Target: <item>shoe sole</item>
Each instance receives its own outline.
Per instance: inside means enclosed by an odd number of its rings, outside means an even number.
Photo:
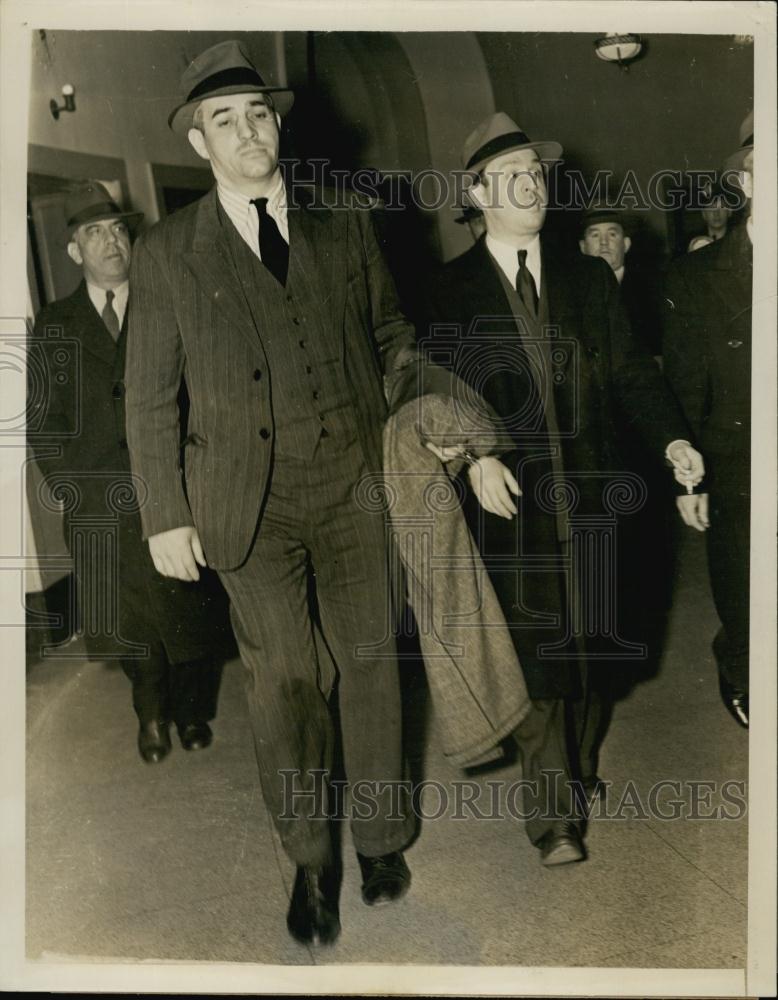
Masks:
[[[585,860],[585,856],[584,852],[572,844],[568,845],[561,845],[541,860],[544,867],[554,867]]]

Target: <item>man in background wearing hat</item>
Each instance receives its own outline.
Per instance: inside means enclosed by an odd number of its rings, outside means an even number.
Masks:
[[[347,781],[368,797],[362,809],[351,808],[351,830],[362,874],[362,898],[368,905],[391,902],[405,893],[411,880],[402,852],[413,832],[412,816],[391,792],[401,777],[400,689],[390,609],[383,505],[368,493],[358,494],[361,479],[382,469],[382,432],[386,411],[382,379],[416,356],[414,331],[403,318],[367,212],[316,207],[311,192],[287,190],[279,166],[280,117],[293,103],[290,91],[266,86],[238,41],[214,45],[194,60],[181,78],[185,98],[168,122],[210,164],[217,184],[203,199],[166,219],[141,239],[134,255],[128,366],[128,432],[133,468],[149,486],[149,501],[141,514],[153,559],[164,575],[194,580],[205,563],[217,569],[231,600],[233,620],[247,676],[250,714],[264,800],[297,873],[286,923],[292,936],[303,942],[332,943],[340,932],[338,858],[333,845],[328,782],[335,741],[341,737]],[[192,402],[184,486],[178,468],[176,394],[183,376]],[[315,652],[314,615],[338,669],[339,733],[335,731],[330,698],[334,683]]]
[[[627,256],[632,246],[632,240],[626,229],[624,213],[617,208],[595,207],[583,214],[581,221],[579,247],[583,254],[602,258],[610,266],[621,289],[621,295],[633,333],[653,355],[661,355],[660,299],[659,284],[648,270],[646,262],[634,263]]]
[[[711,587],[721,627],[712,644],[718,665],[721,696],[729,712],[740,725],[748,727],[749,644],[750,451],[753,191],[753,112],[741,125],[740,148],[725,162],[725,170],[736,176],[749,207],[746,222],[733,226],[723,238],[674,262],[668,274],[666,287],[665,370],[705,456],[708,472],[703,489],[677,499],[685,523],[706,534]]]
[[[727,233],[732,213],[725,193],[719,181],[707,188],[703,193],[703,204],[701,210],[702,219],[705,225],[705,233],[692,237],[687,248],[689,252],[699,249],[723,238]]]
[[[168,722],[175,721],[182,746],[187,750],[205,749],[213,738],[208,722],[214,716],[219,673],[213,658],[219,633],[219,599],[202,585],[184,584],[158,576],[142,537],[138,508],[143,494],[131,476],[125,429],[123,379],[127,322],[128,280],[131,252],[130,230],[143,215],[122,212],[102,183],[90,181],[77,185],[67,196],[65,207],[68,232],[67,253],[84,277],[72,295],[46,305],[37,316],[31,350],[28,437],[53,495],[66,499],[65,532],[75,563],[81,631],[90,658],[119,661],[132,683],[134,707],[139,720],[138,749],[144,762],[159,763],[171,749]],[[45,341],[63,344],[59,362],[46,370]],[[90,548],[89,532],[100,535],[99,549]],[[222,600],[222,631],[226,626],[226,605]],[[45,372],[43,384],[35,378],[34,371]]]
[[[467,476],[472,492],[465,501],[466,511],[513,638],[535,712],[515,733],[526,777],[534,786],[539,813],[526,822],[526,831],[547,866],[583,860],[582,825],[570,782],[581,780],[588,802],[597,797],[597,743],[603,723],[601,702],[585,683],[586,653],[566,634],[567,608],[577,585],[567,580],[562,560],[568,529],[557,502],[567,490],[576,495],[575,515],[596,515],[607,509],[608,478],[622,468],[616,455],[614,426],[617,420],[635,420],[651,442],[658,462],[665,452],[684,482],[698,482],[703,472],[700,456],[688,445],[684,421],[652,357],[637,350],[620,303],[617,283],[604,261],[556,250],[540,237],[548,203],[543,161],[558,159],[562,149],[556,142],[534,142],[503,112],[492,115],[467,138],[462,165],[477,178],[468,195],[484,215],[486,235],[429,283],[428,323],[456,332],[456,343],[430,336],[432,348],[450,347],[455,371],[474,386],[503,419],[507,436],[503,456],[472,460]],[[597,580],[604,593],[611,581]]]

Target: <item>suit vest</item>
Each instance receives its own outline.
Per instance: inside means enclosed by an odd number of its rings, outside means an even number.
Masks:
[[[335,329],[325,305],[326,297],[319,286],[318,269],[312,252],[299,228],[294,230],[290,247],[289,269],[286,286],[282,286],[254,254],[220,207],[219,214],[226,231],[234,265],[261,338],[269,369],[276,453],[289,457],[311,461],[322,437],[333,436],[345,444],[356,438],[357,422],[342,359],[342,332]]]

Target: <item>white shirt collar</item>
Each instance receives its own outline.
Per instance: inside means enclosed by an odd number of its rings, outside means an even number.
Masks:
[[[623,265],[614,271],[615,277],[619,284],[621,284],[623,280],[625,272],[625,265]]]
[[[518,248],[495,239],[491,234],[487,233],[486,238],[486,246],[492,256],[503,272],[510,283],[515,287],[518,270]],[[526,264],[534,280],[538,294],[540,294],[542,274],[540,243],[540,236],[539,232],[525,248],[527,252]]]
[[[220,203],[230,219],[251,250],[259,257],[258,240],[259,222],[257,213],[251,203],[253,199],[224,185],[222,181],[217,181],[217,192]],[[274,219],[283,238],[289,243],[286,191],[281,172],[277,171],[276,183],[268,196],[268,214]]]
[[[746,221],[746,227],[749,239],[753,245],[753,219],[749,216]]]

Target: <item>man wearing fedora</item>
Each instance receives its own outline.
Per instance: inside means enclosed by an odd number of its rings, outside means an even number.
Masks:
[[[369,905],[394,901],[406,892],[411,878],[402,853],[413,832],[412,817],[392,793],[402,776],[399,681],[392,626],[383,505],[358,489],[360,482],[383,467],[381,438],[386,409],[382,380],[417,355],[413,329],[403,318],[367,212],[317,207],[312,193],[288,190],[279,167],[279,122],[292,103],[291,91],[266,86],[240,43],[228,40],[196,57],[181,78],[185,99],[170,115],[169,126],[210,163],[216,185],[203,199],[168,218],[142,237],[133,256],[131,321],[128,356],[128,436],[133,467],[148,485],[149,499],[141,514],[154,563],[164,575],[191,581],[205,564],[217,569],[231,600],[233,621],[247,675],[249,709],[264,800],[297,873],[287,918],[289,933],[301,942],[331,943],[339,935],[339,861],[333,844],[331,771],[335,743],[340,738],[347,782],[362,793],[364,808],[350,808],[350,826],[362,874],[362,898]],[[178,466],[176,395],[183,377],[192,401],[184,482]],[[333,679],[316,653],[314,619],[336,664],[339,727],[334,726]]]
[[[744,222],[733,226],[720,240],[676,260],[668,273],[666,286],[665,371],[700,445],[708,471],[704,486],[676,500],[685,523],[706,535],[710,578],[714,601],[722,625],[712,643],[718,666],[720,692],[726,708],[741,726],[748,728],[749,688],[749,605],[751,350],[752,324],[753,148],[753,112],[741,124],[739,149],[725,161],[725,171],[736,178],[749,208]]]
[[[185,584],[157,575],[142,535],[138,508],[143,492],[131,475],[125,430],[123,373],[125,356],[132,229],[142,218],[141,213],[123,212],[100,182],[88,180],[73,187],[65,201],[69,256],[84,277],[72,295],[46,305],[37,316],[31,348],[28,438],[54,496],[65,500],[65,532],[75,564],[81,632],[89,657],[119,662],[132,683],[134,707],[139,720],[138,751],[146,763],[159,763],[172,750],[168,724],[175,721],[184,750],[207,748],[212,737],[208,721],[214,717],[219,674],[213,655],[218,652],[219,614],[226,629],[226,603],[204,585]],[[46,346],[61,347],[48,370]],[[36,380],[34,371],[47,375]]]
[[[645,261],[635,262],[628,256],[633,244],[624,212],[615,206],[594,206],[583,213],[580,226],[579,248],[583,254],[602,258],[610,266],[621,289],[621,294],[633,334],[655,355],[661,355],[661,332],[659,283],[655,278]]]
[[[664,454],[682,481],[696,484],[704,474],[700,457],[686,440],[686,425],[653,359],[639,350],[632,337],[612,271],[604,261],[552,246],[541,235],[548,201],[543,161],[558,159],[562,151],[557,142],[533,142],[505,112],[495,113],[479,125],[464,143],[463,167],[475,176],[468,197],[483,213],[487,233],[469,251],[445,265],[428,286],[428,341],[440,355],[443,335],[455,371],[488,401],[504,421],[506,437],[504,453],[472,461],[466,476],[470,487],[464,506],[514,641],[535,712],[515,733],[525,773],[545,806],[525,826],[545,866],[583,860],[581,805],[570,782],[580,781],[588,803],[598,795],[597,748],[604,720],[602,702],[586,678],[589,662],[596,663],[598,651],[566,627],[579,609],[584,583],[569,569],[569,525],[561,509],[567,495],[576,517],[600,517],[611,493],[609,482],[623,470],[615,445],[615,423],[626,420],[641,426],[660,463]],[[601,593],[618,592],[617,581],[596,580]],[[610,654],[621,647],[619,635],[609,635],[604,644]],[[592,593],[582,596],[596,609]]]

